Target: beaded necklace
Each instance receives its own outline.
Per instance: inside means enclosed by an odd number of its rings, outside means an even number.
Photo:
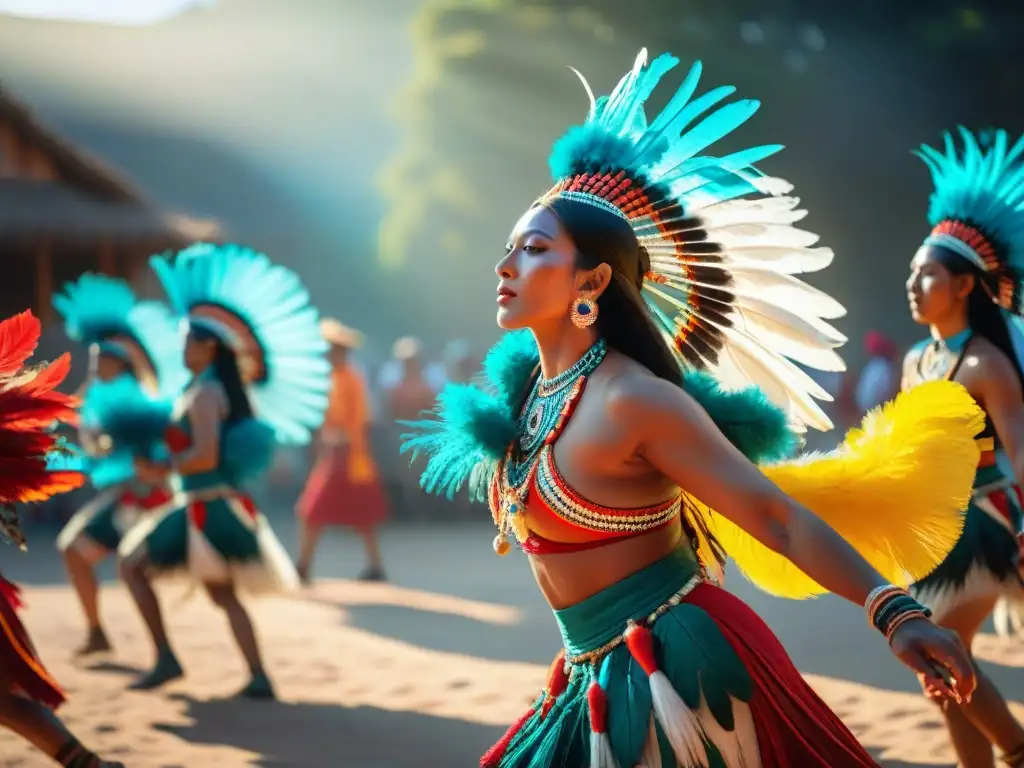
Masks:
[[[494,550],[504,555],[509,549],[509,534],[513,534],[522,542],[528,535],[521,512],[532,481],[536,473],[540,451],[556,438],[583,391],[586,379],[606,357],[607,349],[604,340],[599,340],[571,367],[563,373],[550,379],[538,378],[519,416],[519,438],[510,445],[495,474],[496,508],[492,509],[499,531],[494,542]]]

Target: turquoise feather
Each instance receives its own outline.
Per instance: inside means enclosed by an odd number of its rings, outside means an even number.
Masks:
[[[784,412],[768,400],[760,388],[753,386],[734,391],[723,390],[713,376],[705,372],[690,370],[683,374],[683,387],[707,412],[723,435],[753,463],[762,463],[780,460],[792,456],[800,445],[800,438],[791,428]]]
[[[251,417],[229,427],[226,431],[220,451],[222,459],[221,467],[233,485],[243,487],[255,481],[271,469],[278,446],[275,430],[270,424]]]
[[[261,380],[252,383],[249,389],[258,417],[274,429],[278,443],[302,445],[310,443],[313,431],[321,426],[328,401],[330,366],[326,357],[327,347],[319,328],[319,317],[302,282],[294,272],[274,263],[265,255],[240,245],[195,243],[172,257],[153,256],[149,262],[166,292],[171,305],[180,315],[188,315],[196,306],[213,305],[225,309],[246,323],[260,347],[265,361],[265,374]]]
[[[110,438],[115,447],[152,459],[152,451],[163,441],[166,430],[170,423],[173,404],[171,400],[152,396],[143,390],[134,377],[124,375],[110,381],[93,381],[85,392],[80,412],[82,424],[96,429]]]
[[[636,765],[642,753],[649,731],[649,721],[654,706],[648,677],[626,648],[621,646],[606,657],[602,665],[600,679],[609,700],[608,733],[612,748],[619,765]]]
[[[928,220],[932,227],[947,219],[964,222],[980,230],[1002,251],[1007,264],[1019,272],[1024,271],[1024,143],[1023,135],[1010,147],[1006,130],[995,131],[989,147],[984,148],[970,131],[960,126],[958,130],[963,144],[962,152],[958,152],[952,134],[947,131],[943,135],[945,149],[941,152],[924,144],[914,153],[923,160],[931,173],[934,189],[929,201]]]
[[[694,711],[700,708],[702,697],[717,722],[726,730],[733,730],[735,723],[730,697],[744,702],[749,701],[753,693],[753,682],[748,672],[712,618],[699,607],[685,603],[671,609],[654,624],[653,633],[660,647],[669,651],[660,653],[659,665],[687,706]],[[713,656],[708,650],[714,649]]]
[[[76,281],[65,284],[61,292],[52,296],[53,305],[64,319],[66,332],[70,338],[86,346],[99,345],[100,351],[117,353],[116,348],[109,345],[109,337],[124,336],[134,340],[142,349],[152,364],[161,396],[171,400],[177,397],[186,385],[190,375],[184,365],[183,342],[179,320],[166,305],[153,301],[138,301],[130,286],[122,279],[87,273]]]
[[[517,407],[539,364],[539,354],[532,334],[528,330],[507,333],[485,357],[482,384],[447,384],[439,395],[435,409],[424,420],[400,422],[412,431],[402,434],[401,452],[411,454],[412,460],[424,454],[428,461],[419,481],[426,491],[451,498],[464,486],[469,485],[471,498],[484,501],[491,472],[518,435]],[[770,402],[757,386],[737,391],[724,391],[709,373],[691,370],[681,373],[683,389],[705,409],[721,431],[747,458],[756,463],[790,457],[799,443],[782,410]]]

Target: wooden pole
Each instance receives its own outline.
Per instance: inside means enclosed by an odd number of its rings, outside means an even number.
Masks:
[[[52,251],[50,242],[46,240],[41,240],[38,246],[35,259],[36,269],[36,313],[44,327],[48,324],[52,316],[52,306],[51,302],[53,281]]]

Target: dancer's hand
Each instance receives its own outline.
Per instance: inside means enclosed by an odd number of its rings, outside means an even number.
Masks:
[[[905,664],[916,672],[929,698],[950,698],[960,703],[968,702],[976,686],[976,676],[967,651],[956,633],[938,626],[928,619],[921,618],[907,621],[898,627],[891,637],[890,644],[893,653]]]

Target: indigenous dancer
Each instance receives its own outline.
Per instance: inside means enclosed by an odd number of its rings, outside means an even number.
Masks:
[[[952,552],[938,568],[914,585],[914,595],[930,607],[937,622],[956,631],[968,648],[1001,597],[1024,598],[1020,570],[1021,492],[1018,484],[1024,476],[1024,373],[1010,332],[1021,310],[1021,281],[1024,265],[1024,136],[1010,148],[1006,131],[997,131],[993,145],[985,151],[971,133],[961,128],[963,150],[957,151],[953,137],[946,133],[944,152],[923,145],[918,153],[929,167],[934,185],[928,215],[931,232],[913,258],[906,288],[913,320],[929,327],[931,338],[911,349],[904,362],[903,388],[908,391],[924,382],[945,379],[960,382],[986,411],[985,429],[977,440],[982,451],[964,531]],[[990,679],[977,667],[978,690],[969,704],[944,708],[944,716],[961,764],[970,768],[993,765],[993,745],[1001,749],[1006,765],[1024,766],[1024,733]],[[997,462],[997,451],[1005,452],[1010,472],[1005,474]]]
[[[300,554],[297,569],[301,580],[308,585],[310,570],[317,545],[325,526],[340,525],[352,527],[362,539],[368,563],[358,578],[367,581],[384,581],[385,577],[377,533],[379,525],[387,518],[387,502],[371,452],[369,434],[370,412],[369,394],[363,377],[349,355],[361,345],[361,334],[333,319],[323,319],[320,330],[330,346],[331,371],[331,394],[325,419],[317,441],[318,458],[296,508],[300,523]]]
[[[826,371],[842,366],[834,350],[843,340],[823,319],[842,315],[838,303],[790,275],[826,266],[832,252],[809,247],[817,238],[792,226],[802,216],[793,197],[741,197],[790,189],[783,181],[764,177],[751,165],[780,148],[763,145],[718,158],[699,154],[754,114],[758,102],[739,101],[702,115],[734,90],[726,86],[691,101],[701,69],[697,63],[663,112],[647,123],[643,103],[677,58],[663,54],[648,65],[645,50],[611,95],[592,101],[588,120],[559,139],[549,160],[556,184],[517,222],[498,266],[498,324],[512,330],[488,355],[484,368],[491,390],[453,384],[440,395],[437,418],[419,424],[405,447],[431,454],[423,479],[426,489],[451,493],[464,483],[488,495],[499,533],[493,547],[503,555],[517,539],[561,628],[564,646],[536,703],[482,760],[483,766],[760,766],[767,768],[875,766],[875,762],[801,677],[772,633],[748,607],[710,581],[725,549],[757,584],[790,598],[832,591],[862,606],[898,657],[950,696],[969,696],[975,683],[967,656],[953,633],[935,626],[912,596],[885,580],[926,574],[954,546],[969,491],[982,415],[961,386],[941,381],[913,392],[874,416],[833,455],[773,464],[795,447],[790,421],[825,429],[830,425],[812,397],[824,394],[782,355]],[[737,388],[753,379],[763,388]]]
[[[93,568],[98,562],[116,551],[125,530],[137,520],[139,515],[169,503],[172,496],[167,488],[131,480],[133,458],[124,445],[113,446],[102,426],[112,420],[132,422],[146,416],[138,406],[154,399],[152,408],[177,396],[188,378],[181,356],[181,335],[175,318],[165,305],[151,301],[139,302],[125,281],[100,275],[85,274],[54,297],[54,306],[63,317],[68,337],[89,347],[90,373],[84,389],[83,418],[79,434],[81,443],[93,457],[90,468],[93,485],[101,492],[75,515],[58,536],[57,543],[84,612],[88,628],[87,639],[75,654],[84,655],[110,650],[110,644],[101,624],[98,605],[98,584]]]
[[[50,430],[55,422],[74,423],[76,416],[73,399],[54,390],[68,374],[71,361],[66,354],[51,364],[32,370],[22,367],[36,349],[41,329],[39,321],[29,311],[0,322],[0,461],[4,468],[0,489],[0,535],[25,550],[25,542],[14,504],[40,501],[81,486],[85,475],[67,469],[62,461],[49,461],[59,450],[59,437]],[[85,748],[53,713],[66,700],[61,689],[45,669],[17,612],[22,604],[17,586],[0,576],[0,724],[26,739],[58,764],[76,768],[98,768],[122,765],[104,761]]]
[[[156,665],[133,684],[136,689],[152,689],[183,674],[169,643],[150,577],[183,570],[205,588],[212,601],[224,610],[252,677],[240,695],[266,699],[274,695],[261,658],[252,624],[236,593],[236,585],[255,592],[273,592],[298,586],[296,571],[267,522],[243,487],[270,467],[277,442],[307,442],[324,417],[329,383],[326,346],[319,331],[317,314],[296,274],[245,247],[195,244],[170,259],[155,256],[151,262],[175,310],[188,316],[189,329],[183,357],[194,378],[182,397],[167,439],[172,458],[165,463],[136,459],[139,477],[158,484],[174,474],[183,493],[171,510],[142,520],[121,542],[122,574],[141,612],[156,648]]]

